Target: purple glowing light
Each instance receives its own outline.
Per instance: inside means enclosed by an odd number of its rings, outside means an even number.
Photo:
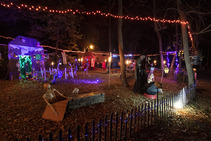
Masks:
[[[88,80],[90,79],[86,80],[79,80],[83,83],[90,84],[96,84],[100,83],[100,80],[99,79],[93,80]]]

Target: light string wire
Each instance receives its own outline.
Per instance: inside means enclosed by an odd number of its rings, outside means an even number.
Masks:
[[[76,14],[93,15],[98,15],[107,17],[109,16],[118,19],[132,20],[143,21],[150,21],[164,23],[176,23],[185,24],[187,25],[188,33],[190,39],[192,43],[192,47],[194,47],[193,38],[190,27],[189,22],[187,21],[176,20],[160,19],[149,17],[144,17],[136,16],[130,17],[132,16],[115,15],[111,13],[106,13],[99,11],[101,10],[91,11],[84,11],[76,9],[76,10],[71,9],[61,10],[50,9],[46,6],[38,6],[23,4],[15,4],[11,2],[12,3],[0,3],[0,5],[7,8],[11,8],[26,9],[32,11],[41,11],[50,13],[54,13],[65,14],[70,13],[74,15]]]

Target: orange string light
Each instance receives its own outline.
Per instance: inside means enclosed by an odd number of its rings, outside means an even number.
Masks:
[[[49,9],[49,8],[45,6],[46,7],[36,6],[29,6],[25,4],[19,4],[21,5],[15,4],[12,3],[12,2],[9,4],[1,3],[1,6],[9,8],[14,7],[14,6],[18,8],[18,9],[22,9],[23,8],[27,9],[31,11],[31,10],[35,9],[35,11],[42,11],[52,13],[66,14],[67,13],[78,14],[95,15],[99,15],[107,17],[109,16],[114,18],[121,19],[133,20],[142,21],[149,21],[165,23],[176,23],[185,24],[187,25],[189,37],[192,43],[193,48],[194,46],[193,41],[193,37],[190,31],[190,27],[188,21],[172,20],[163,19],[159,19],[148,17],[144,17],[134,16],[136,17],[124,16],[114,15],[110,13],[103,13],[100,11],[99,10],[95,11],[87,12],[89,11],[81,11],[77,9],[75,10],[69,9],[60,11],[60,10]]]

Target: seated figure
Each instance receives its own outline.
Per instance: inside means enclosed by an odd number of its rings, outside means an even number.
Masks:
[[[56,98],[56,96],[55,92],[57,92],[61,97],[66,98],[66,97],[55,89],[52,89],[50,84],[44,84],[44,88],[48,91],[43,95],[44,100],[48,103],[47,101],[50,101]]]
[[[157,94],[159,93],[163,93],[162,89],[160,88],[162,88],[162,84],[158,82],[154,82],[156,83],[151,83],[151,85],[147,88],[145,93],[144,94],[145,97],[152,99],[156,99],[157,98]]]
[[[151,85],[147,90],[147,94],[152,95],[156,95],[158,91],[158,93],[163,93],[161,88],[162,86],[163,85],[158,82],[154,82],[156,83],[152,83]]]

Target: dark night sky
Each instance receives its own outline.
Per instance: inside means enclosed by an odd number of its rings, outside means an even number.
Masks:
[[[145,21],[139,21],[123,20],[123,33],[124,45],[125,53],[158,53],[158,42],[156,34],[153,28],[153,22]],[[95,16],[91,15],[87,16],[83,15],[77,15],[80,19],[80,25],[77,26],[80,27],[80,33],[84,36],[78,43],[81,50],[88,44],[94,44],[97,50],[101,50],[108,51],[108,18],[100,16]],[[31,13],[26,10],[9,9],[1,6],[0,9],[0,31],[1,35],[13,37],[20,35],[27,36],[29,31],[31,30],[31,26],[35,23],[31,21],[33,17]],[[123,0],[123,15],[127,15],[132,16],[136,15],[141,16],[148,16],[153,17],[152,8],[152,1],[135,0],[133,1]],[[100,10],[106,12],[108,11],[108,0],[77,0],[77,3],[72,4],[70,8],[91,11]],[[9,2],[13,1],[15,3],[33,4],[36,5],[47,6],[56,9],[63,8],[69,8],[69,6],[63,4],[61,0],[38,0],[34,1],[28,0],[9,0]],[[175,24],[162,24],[166,27],[164,31],[163,29],[161,32],[163,44],[163,50],[165,51],[168,45],[171,45],[174,40],[175,42]],[[163,18],[167,8],[171,7],[176,8],[175,3],[170,1],[161,0],[157,2],[157,11],[158,9],[157,17]],[[117,19],[111,18],[111,28],[112,50],[114,49],[118,52],[117,31]],[[206,47],[210,47],[210,39],[208,38],[210,34],[206,34],[199,37],[199,45],[206,50]],[[117,0],[111,0],[112,5],[111,8],[111,13],[117,14],[117,10],[118,6],[117,4]],[[165,15],[166,19],[177,19],[179,15],[172,11]],[[210,24],[210,15],[206,17],[205,25]],[[185,1],[195,5],[196,0],[192,1]],[[202,4],[206,3],[210,0],[203,0]],[[41,44],[47,44],[47,41],[42,41]],[[206,4],[206,9],[210,7],[209,2],[207,6]],[[46,13],[40,12],[39,14],[47,15]],[[179,27],[179,35],[180,33],[180,25]],[[53,43],[49,45],[55,46]]]

